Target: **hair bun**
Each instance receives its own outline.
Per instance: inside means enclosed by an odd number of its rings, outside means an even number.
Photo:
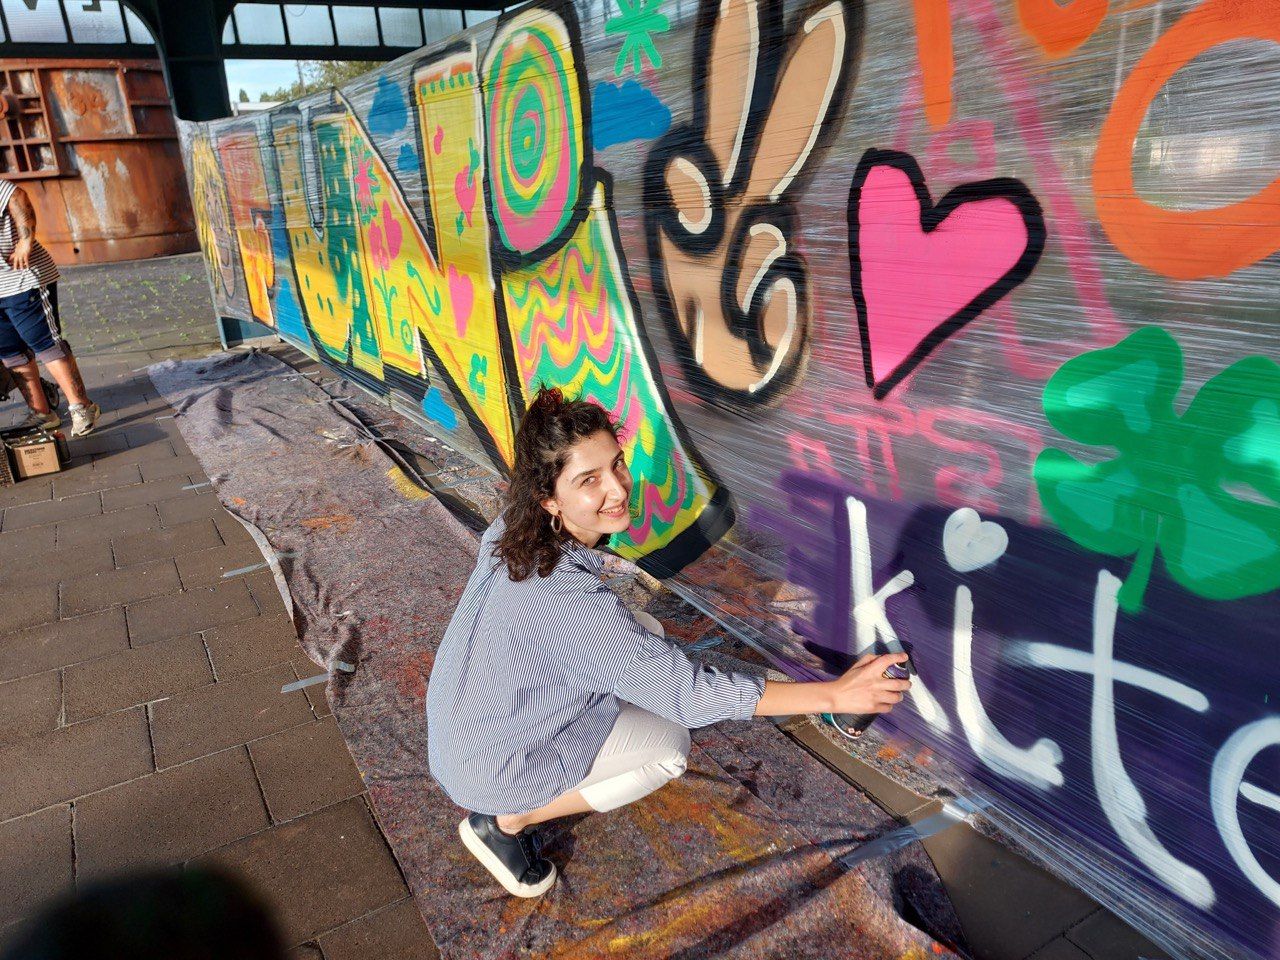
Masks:
[[[559,388],[549,388],[541,385],[531,407],[538,409],[540,412],[551,413],[560,409],[564,403],[563,395]]]

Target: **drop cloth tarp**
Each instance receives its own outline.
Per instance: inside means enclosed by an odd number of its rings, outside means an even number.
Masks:
[[[368,786],[370,799],[442,955],[448,958],[536,956],[663,958],[725,957],[850,958],[923,957],[949,951],[901,918],[898,908],[931,918],[932,928],[955,937],[954,924],[930,864],[916,849],[844,870],[834,859],[897,825],[886,814],[765,721],[723,724],[695,732],[689,771],[682,779],[621,811],[552,824],[547,854],[561,866],[561,881],[540,901],[523,901],[505,896],[456,840],[460,814],[427,773],[424,696],[435,650],[475,560],[478,538],[433,497],[414,485],[341,404],[279,361],[258,353],[152,366],[151,378],[179,414],[177,422],[228,510],[256,528],[279,556],[303,647],[319,665],[353,664],[354,673],[335,671],[328,690],[337,721]]]

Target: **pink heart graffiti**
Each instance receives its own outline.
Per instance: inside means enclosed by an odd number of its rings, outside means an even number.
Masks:
[[[386,271],[390,269],[391,258],[389,257],[384,243],[382,230],[378,222],[374,219],[369,226],[370,248],[371,259],[381,270]]]
[[[396,259],[400,250],[403,237],[403,230],[398,221],[393,215],[388,203],[384,200],[382,204],[382,221],[385,234],[388,253],[391,259]]]
[[[469,165],[455,175],[454,187],[456,198],[464,215],[468,226],[472,225],[473,212],[477,191],[476,183],[478,178],[471,175],[471,169]]]
[[[918,164],[912,156],[896,151],[870,150],[862,157],[851,186],[848,205],[850,263],[854,302],[858,314],[866,379],[876,398],[883,398],[942,342],[1021,283],[1036,266],[1046,241],[1042,209],[1025,185],[1016,179],[998,178],[960,185],[933,205]]]
[[[474,298],[473,286],[470,276],[459,272],[454,266],[450,265],[447,273],[450,297],[454,314],[457,335],[460,339],[465,335],[472,310]]]

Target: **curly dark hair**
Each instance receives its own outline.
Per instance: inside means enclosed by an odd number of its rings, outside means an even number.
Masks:
[[[517,582],[525,580],[536,570],[539,576],[548,576],[560,558],[568,532],[555,533],[550,524],[551,516],[541,504],[554,496],[556,482],[566,463],[570,449],[575,443],[604,430],[617,438],[617,428],[605,410],[593,402],[580,399],[565,399],[560,390],[542,386],[522,419],[515,438],[515,461],[508,487],[504,512],[506,527],[494,546],[494,554],[506,563],[510,579]]]

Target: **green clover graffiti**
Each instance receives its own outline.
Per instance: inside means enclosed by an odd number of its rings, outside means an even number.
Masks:
[[[1113,347],[1085,353],[1065,363],[1045,385],[1044,408],[1049,423],[1066,436],[1085,445],[1114,448],[1116,456],[1089,464],[1053,447],[1043,451],[1034,464],[1034,478],[1047,512],[1071,539],[1084,548],[1115,557],[1137,556],[1118,597],[1122,608],[1134,614],[1140,610],[1157,548],[1171,577],[1190,592],[1211,599],[1227,601],[1280,588],[1280,365],[1263,356],[1250,356],[1236,362],[1205,383],[1180,417],[1174,408],[1183,380],[1183,354],[1177,341],[1162,328],[1142,328]]]

